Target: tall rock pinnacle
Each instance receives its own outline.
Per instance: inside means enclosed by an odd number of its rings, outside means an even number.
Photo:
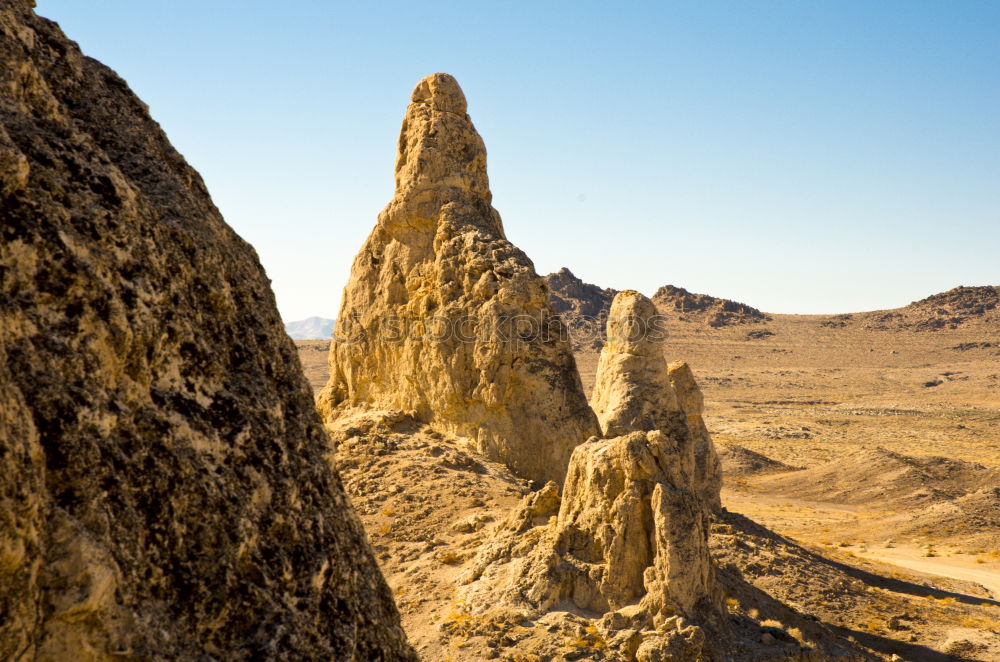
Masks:
[[[657,429],[674,418],[680,408],[668,377],[668,368],[663,355],[664,330],[656,325],[660,318],[654,305],[647,297],[633,290],[626,290],[617,294],[612,303],[607,323],[608,339],[601,353],[591,403],[606,436],[614,436],[632,431]]]
[[[686,424],[690,441],[685,447],[693,456],[692,485],[712,510],[718,512],[721,508],[720,494],[722,478],[721,464],[703,418],[703,396],[688,365],[683,362],[667,363],[663,354],[666,335],[657,309],[650,299],[635,291],[628,290],[618,293],[611,305],[607,326],[608,340],[601,353],[591,405],[597,415],[605,436],[610,437],[636,431],[646,431],[671,428],[681,422]]]
[[[526,255],[506,240],[499,214],[491,207],[485,148],[467,113],[465,98],[454,77],[436,73],[418,83],[402,124],[395,170],[396,192],[354,261],[331,346],[329,383],[319,396],[319,409],[328,422],[350,407],[401,409],[444,432],[456,434],[485,455],[536,481],[562,480],[573,448],[599,431],[594,414],[587,405],[564,326],[550,306],[547,288]]]
[[[700,422],[700,394],[686,366],[674,369],[677,382],[684,392],[680,403],[662,354],[662,330],[657,328],[657,311],[649,299],[634,291],[623,291],[612,302],[594,397],[606,438],[589,440],[574,449],[560,498],[555,483],[525,497],[511,515],[499,525],[464,576],[463,600],[483,611],[495,604],[525,605],[537,614],[564,608],[567,601],[578,608],[601,615],[613,648],[631,649],[638,660],[709,660],[712,641],[701,628],[717,633],[725,628],[723,598],[709,548],[710,509],[718,499],[718,484],[712,488],[698,463],[698,446],[706,441],[694,425]],[[689,625],[682,619],[693,619],[699,626]]]

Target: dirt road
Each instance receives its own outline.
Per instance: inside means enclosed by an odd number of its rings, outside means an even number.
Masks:
[[[863,551],[852,550],[858,557],[885,562],[919,572],[938,575],[954,579],[976,583],[988,590],[994,600],[1000,600],[1000,573],[992,570],[968,567],[950,558],[932,557],[924,557],[919,549],[899,548]]]

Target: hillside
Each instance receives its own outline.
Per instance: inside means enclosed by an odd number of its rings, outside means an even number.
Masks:
[[[855,316],[857,322],[875,330],[910,330],[931,332],[960,329],[990,329],[1000,332],[1000,286],[983,286],[973,287],[959,286],[948,291],[936,294],[899,309],[862,313]]]
[[[713,328],[742,324],[763,323],[773,319],[759,310],[743,303],[702,294],[693,294],[684,289],[670,285],[664,285],[655,292],[652,299],[663,312],[676,314],[680,320],[703,322]]]

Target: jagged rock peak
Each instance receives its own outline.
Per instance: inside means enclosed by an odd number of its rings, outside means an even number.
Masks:
[[[268,280],[253,249],[228,227],[213,204],[199,175],[178,155],[142,103],[113,71],[81,53],[53,22],[34,15],[28,2],[0,2],[0,493],[0,660],[64,662],[122,660],[413,660],[393,600],[338,476],[329,463],[329,446],[291,340],[284,334]]]
[[[467,109],[467,102],[463,92],[456,79],[447,73],[435,73],[421,80],[415,88],[410,99],[415,103],[427,103],[435,110],[465,114]]]
[[[457,199],[472,196],[470,201],[489,205],[491,198],[486,166],[486,148],[466,111],[467,104],[463,93],[456,80],[448,74],[436,73],[423,79],[414,90],[401,127],[395,170],[396,199],[418,196],[429,189],[434,190],[434,195]],[[495,230],[502,235],[499,216],[490,215],[490,221],[496,224]]]
[[[650,299],[635,290],[626,290],[617,294],[612,303],[607,323],[607,340],[600,357],[591,402],[605,435],[610,437],[635,431],[646,431],[672,426],[679,418],[680,409],[668,375],[668,367],[663,354],[663,345],[666,339],[664,320]]]
[[[345,290],[330,352],[330,378],[317,403],[328,423],[350,408],[404,410],[442,432],[453,434],[489,458],[505,463],[521,475],[539,481],[562,480],[573,447],[600,432],[593,413],[587,405],[566,329],[549,303],[548,290],[526,255],[505,239],[499,214],[491,207],[484,144],[464,111],[464,96],[452,77],[437,73],[418,84],[403,121],[396,167],[397,189],[356,258]]]

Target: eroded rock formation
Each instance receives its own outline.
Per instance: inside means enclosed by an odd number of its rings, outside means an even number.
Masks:
[[[607,438],[591,440],[577,447],[572,456],[561,499],[554,483],[527,498],[498,529],[492,544],[486,545],[464,579],[471,585],[465,590],[471,603],[489,607],[494,599],[546,611],[565,603],[600,615],[616,646],[640,659],[698,659],[706,640],[701,626],[724,627],[722,600],[708,546],[710,516],[704,463],[699,467],[697,447],[712,443],[700,430],[700,395],[687,367],[679,364],[670,374],[662,356],[662,340],[654,331],[656,311],[649,299],[632,290],[617,295],[608,322],[608,341],[601,358],[594,402]],[[717,504],[719,485],[715,483],[714,500]],[[675,377],[680,399],[670,381]]]
[[[350,407],[403,410],[439,430],[461,436],[486,457],[505,463],[522,475],[542,482],[562,479],[573,448],[599,430],[587,404],[564,326],[549,304],[547,288],[524,254],[505,239],[500,216],[491,205],[485,148],[466,111],[466,100],[455,79],[446,74],[434,74],[418,83],[403,121],[396,164],[396,192],[356,257],[344,295],[330,354],[330,381],[317,400],[321,412],[329,422]]]
[[[695,459],[694,479],[698,492],[714,511],[721,509],[720,494],[722,475],[720,462],[703,418],[703,396],[688,365],[683,362],[667,363],[664,357],[664,342],[667,336],[663,319],[650,299],[635,291],[627,290],[618,294],[612,303],[607,326],[608,340],[601,352],[591,404],[607,438],[637,430],[654,430],[674,426],[681,412],[688,427]]]
[[[625,290],[617,295],[613,301],[607,323],[607,341],[601,353],[591,403],[605,436],[611,437],[637,430],[651,430],[673,423],[681,410],[668,375],[668,368],[662,352],[666,334],[656,308],[648,298],[633,290]]]
[[[682,361],[675,361],[668,364],[668,374],[670,383],[678,403],[685,415],[686,422],[693,441],[695,460],[695,472],[697,489],[703,499],[713,511],[718,512],[721,508],[720,492],[722,485],[722,468],[721,461],[703,418],[704,397],[688,364]]]
[[[256,253],[225,224],[199,177],[174,150],[143,104],[114,72],[80,53],[52,22],[33,15],[29,0],[6,0],[0,11],[0,660],[413,659],[393,602],[338,478],[328,465],[326,436]]]

